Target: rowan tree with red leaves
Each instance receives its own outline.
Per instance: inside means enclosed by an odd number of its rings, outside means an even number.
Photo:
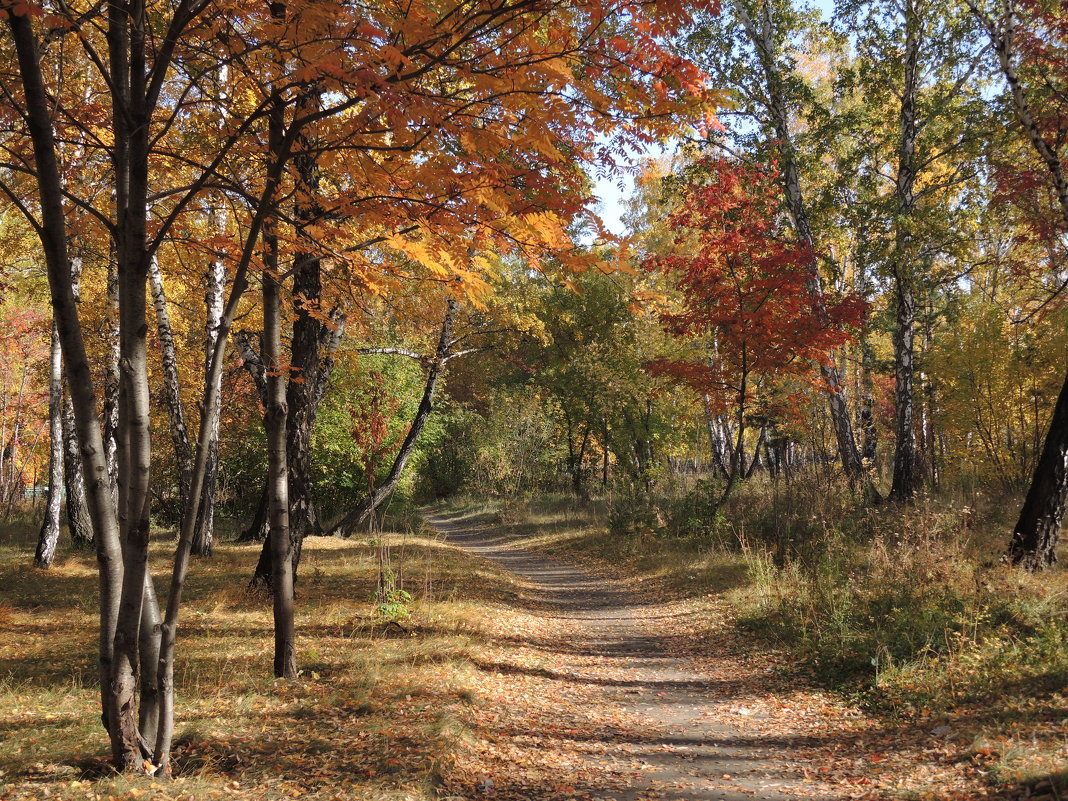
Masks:
[[[671,378],[704,396],[708,408],[735,418],[724,499],[729,495],[743,469],[745,440],[751,412],[765,383],[781,376],[818,376],[818,368],[832,350],[847,342],[864,314],[864,302],[852,295],[815,303],[809,280],[817,253],[785,232],[775,169],[714,158],[700,163],[683,190],[681,204],[668,220],[676,235],[672,251],[646,259],[645,267],[674,277],[682,308],[662,314],[663,325],[672,335],[691,344],[696,354],[690,359],[659,359],[648,366],[654,373]]]

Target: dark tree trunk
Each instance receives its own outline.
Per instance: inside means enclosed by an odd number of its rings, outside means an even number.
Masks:
[[[1067,375],[1056,404],[1046,440],[1019,518],[1012,535],[1008,556],[1013,565],[1021,565],[1031,571],[1048,568],[1057,562],[1056,548],[1068,498],[1068,377]]]
[[[590,426],[588,424],[584,426],[583,435],[575,464],[573,466],[572,479],[573,489],[576,494],[580,496],[586,496],[583,467],[591,434]]]
[[[289,519],[293,579],[295,583],[304,536],[321,535],[322,528],[314,501],[311,471],[311,443],[318,406],[333,366],[332,354],[338,343],[344,323],[344,319],[331,314],[336,326],[332,328],[323,322],[321,256],[308,249],[296,252],[294,259],[292,300],[294,317],[291,347],[291,372],[286,388],[286,429]],[[296,200],[294,213],[298,237],[307,242],[305,227],[316,222],[323,212],[319,203],[320,174],[313,139],[302,132],[297,138],[297,151],[294,157],[297,174]],[[267,538],[251,583],[255,586],[270,588],[273,574],[273,550]],[[298,114],[312,114],[320,107],[319,90],[311,86],[303,92],[298,104]],[[243,538],[258,538],[260,530],[255,521]]]
[[[765,446],[767,435],[767,428],[766,424],[761,427],[750,464],[745,474],[746,479],[752,478],[756,471],[760,470],[763,466],[761,459],[761,449]]]
[[[410,457],[414,451],[419,437],[433,409],[433,401],[437,384],[450,357],[451,334],[457,303],[450,299],[435,354],[428,372],[423,394],[413,422],[396,456],[386,479],[368,495],[338,523],[331,529],[330,533],[350,536],[364,523],[375,510],[394,490]]]
[[[257,505],[255,515],[251,524],[238,538],[238,542],[263,542],[267,539],[269,532],[268,499],[268,488],[266,482],[260,494],[260,499]],[[257,568],[257,575],[260,573],[259,568]]]
[[[896,294],[895,363],[895,426],[896,436],[893,481],[889,499],[907,503],[913,500],[916,489],[916,440],[914,424],[915,327],[916,305],[914,284],[912,218],[915,203],[914,188],[916,177],[915,152],[918,134],[916,102],[917,98],[920,42],[920,22],[914,0],[904,0],[904,17],[906,36],[904,59],[904,83],[901,95],[899,152],[896,184],[895,251],[893,257],[893,270]]]
[[[278,280],[277,237],[273,224],[265,236],[265,246],[268,254],[263,275],[264,361],[267,366],[267,405],[264,422],[267,437],[270,534],[268,542],[271,550],[274,629],[275,634],[274,673],[276,677],[292,678],[296,676],[293,571],[291,565],[293,553],[289,514],[286,423],[287,413],[285,376],[288,372],[281,351],[281,288]],[[279,136],[280,120],[272,113],[272,140]]]
[[[39,535],[34,560],[35,567],[48,568],[53,564],[60,533],[60,517],[63,488],[62,371],[62,356],[58,328],[52,325],[49,392],[49,434],[50,438],[49,483],[45,506],[45,516]]]
[[[602,429],[603,433],[602,452],[602,461],[601,470],[602,488],[608,487],[610,467],[610,433],[607,418],[602,418]]]
[[[291,537],[297,542],[306,536],[320,534],[321,528],[312,493],[311,466],[311,441],[317,409],[313,396],[320,383],[321,357],[329,332],[323,322],[321,256],[305,249],[294,256],[292,302],[294,316],[291,350],[291,374],[287,386],[287,416],[286,426]],[[307,237],[304,227],[315,222],[323,213],[319,204],[320,175],[313,142],[308,136],[300,135],[294,159],[297,175],[296,200],[294,213],[298,237]],[[311,114],[319,107],[319,92],[314,88],[308,88],[302,94],[296,113]]]
[[[101,699],[104,722],[110,733],[116,729],[115,715],[119,712],[112,700],[111,685],[115,627],[120,599],[119,594],[123,568],[119,534],[97,411],[96,397],[71,280],[62,186],[51,119],[51,104],[46,94],[30,14],[11,14],[7,17],[25,95],[26,122],[33,145],[41,220],[38,232],[45,255],[54,318],[59,334],[67,380],[73,402],[94,531],[100,575],[100,661]],[[118,767],[125,767],[125,755],[112,741]]]
[[[293,421],[293,414],[287,414],[287,459],[290,482],[298,484],[304,493],[303,501],[290,500],[290,510],[297,506],[305,513],[303,529],[299,531],[291,524],[293,580],[295,584],[304,536],[321,535],[322,531],[313,503],[310,470],[311,438],[317,411],[333,368],[333,354],[340,342],[345,322],[344,317],[335,317],[335,327],[330,329],[320,324],[319,334],[324,342],[314,350],[318,366],[313,370],[314,382],[309,389],[291,380],[287,389],[287,408],[290,397],[301,407],[300,419]],[[269,537],[268,490],[266,484],[260,507],[252,524],[242,535],[242,541],[260,541],[264,543],[250,587],[270,590],[272,583],[272,554]],[[256,370],[256,363],[245,362],[250,370]]]
[[[121,770],[141,770],[144,758],[152,754],[144,751],[136,714],[137,705],[141,622],[147,577],[150,534],[151,411],[148,375],[147,332],[149,253],[147,232],[149,147],[145,18],[140,0],[134,0],[129,8],[109,7],[108,38],[112,56],[123,66],[114,68],[115,102],[112,115],[116,144],[113,153],[116,184],[121,190],[116,201],[118,222],[116,229],[120,308],[119,524],[123,555],[122,587],[115,637],[115,655],[111,691],[114,714],[111,732],[116,767]]]

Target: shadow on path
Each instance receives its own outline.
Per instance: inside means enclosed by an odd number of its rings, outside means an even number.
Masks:
[[[561,709],[559,719],[539,720],[515,710],[497,721],[493,734],[499,738],[542,743],[544,747],[573,746],[589,763],[570,770],[586,780],[575,784],[587,797],[631,801],[652,798],[682,801],[736,801],[743,799],[837,798],[826,786],[807,784],[799,770],[809,738],[772,737],[746,732],[716,721],[715,709],[745,701],[746,681],[703,676],[684,658],[669,653],[665,643],[673,615],[639,615],[640,603],[626,588],[549,558],[517,547],[498,531],[487,531],[474,523],[431,515],[427,521],[446,535],[448,542],[517,574],[526,584],[519,604],[543,621],[564,621],[572,627],[572,640],[523,642],[518,638],[503,638],[498,656],[474,661],[477,668],[486,674],[526,682],[550,682],[596,689],[611,712],[643,722],[639,729],[617,722],[614,714],[604,714],[592,727],[568,730],[575,715]],[[534,648],[545,661],[532,666],[511,658],[511,649]],[[599,781],[608,770],[601,751],[582,749],[593,742],[606,749],[614,764],[615,781]]]

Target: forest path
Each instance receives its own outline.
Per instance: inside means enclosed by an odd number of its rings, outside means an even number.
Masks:
[[[462,777],[446,783],[454,797],[520,798],[673,799],[689,801],[755,799],[840,798],[829,785],[815,779],[805,752],[814,746],[809,737],[794,735],[788,706],[764,703],[776,694],[765,671],[748,667],[755,675],[740,675],[738,662],[695,661],[679,653],[675,632],[683,615],[660,605],[643,603],[631,587],[522,548],[498,529],[433,514],[427,521],[446,536],[448,542],[518,575],[521,586],[513,605],[521,611],[495,627],[485,654],[477,659],[479,694],[490,700],[475,723],[477,741],[463,757]]]

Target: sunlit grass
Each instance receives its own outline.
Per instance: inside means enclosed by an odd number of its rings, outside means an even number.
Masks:
[[[32,569],[33,526],[0,533],[0,799],[30,798],[191,797],[435,799],[438,777],[465,732],[469,707],[477,701],[477,678],[468,656],[480,640],[480,621],[514,591],[503,572],[470,558],[433,536],[387,533],[397,578],[413,598],[411,615],[399,628],[376,619],[372,601],[377,575],[376,545],[364,539],[313,538],[306,541],[298,583],[298,680],[284,683],[271,677],[272,635],[269,599],[246,590],[260,546],[219,543],[215,557],[195,560],[189,577],[180,627],[176,668],[177,722],[174,762],[178,776],[174,782],[116,776],[107,769],[107,738],[100,724],[96,656],[96,567],[94,555],[62,549],[55,567],[45,572]],[[162,590],[172,542],[161,536],[152,564]]]
[[[847,488],[816,481],[774,486],[762,479],[743,486],[715,518],[700,517],[701,499],[656,496],[585,502],[564,494],[519,500],[455,502],[447,508],[470,522],[508,530],[524,547],[553,552],[598,570],[617,571],[622,564],[656,596],[698,598],[711,593],[726,600],[745,636],[758,635],[787,651],[811,680],[830,685],[900,726],[947,727],[962,744],[962,757],[983,765],[993,783],[1005,787],[1063,788],[1063,767],[1068,761],[1068,573],[1060,568],[1033,577],[1000,563],[1019,499],[950,491],[922,498],[912,509],[886,505],[868,507]],[[996,742],[995,748],[971,754],[967,742]]]

